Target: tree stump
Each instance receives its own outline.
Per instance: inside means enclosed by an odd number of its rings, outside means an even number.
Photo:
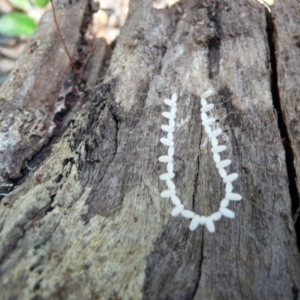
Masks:
[[[87,94],[65,85],[71,77],[71,68],[63,51],[50,13],[46,15],[37,32],[25,51],[15,71],[0,91],[1,111],[0,170],[3,184],[14,183],[14,190],[2,196],[0,214],[0,293],[2,299],[298,299],[300,283],[300,261],[297,246],[297,236],[292,217],[299,207],[300,162],[299,125],[299,45],[300,3],[294,0],[276,1],[270,12],[255,0],[209,1],[186,0],[164,9],[155,9],[151,0],[132,0],[127,20],[116,43],[108,69],[103,69],[106,46],[100,43],[94,52],[93,62],[84,76],[85,82],[95,83],[100,72],[105,73],[103,82]],[[166,108],[162,99],[178,94],[177,124],[175,134],[175,180],[178,194],[185,206],[201,214],[208,215],[217,210],[224,195],[224,185],[216,170],[200,117],[200,95],[210,87],[216,92],[209,100],[215,104],[214,113],[223,129],[222,139],[227,145],[226,155],[232,159],[231,171],[237,171],[240,176],[234,189],[244,196],[242,201],[229,204],[236,215],[234,220],[223,218],[216,223],[216,233],[209,233],[203,225],[191,233],[188,219],[171,217],[172,204],[159,196],[165,184],[159,178],[166,168],[157,158],[167,150],[159,141],[162,135],[160,127],[165,121],[161,114]],[[83,33],[91,14],[91,3],[85,0],[72,3],[63,2],[58,10],[60,26],[71,52],[80,60],[75,50],[83,47]],[[56,119],[61,109],[64,113],[61,120]]]

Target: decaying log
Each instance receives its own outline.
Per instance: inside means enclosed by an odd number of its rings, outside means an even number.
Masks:
[[[296,31],[300,13],[300,4],[291,0],[275,2],[270,13],[255,0],[209,1],[186,0],[165,9],[154,9],[150,0],[131,0],[128,18],[119,37],[103,83],[90,93],[89,100],[69,122],[60,140],[53,146],[50,154],[22,183],[1,200],[0,221],[0,294],[6,299],[298,299],[300,283],[300,262],[292,216],[292,207],[296,211],[298,198],[293,193],[299,190],[299,144],[297,140],[298,114],[297,104],[299,63],[297,59],[299,50]],[[222,139],[228,147],[226,155],[233,160],[231,170],[241,174],[234,189],[243,195],[243,201],[229,204],[236,213],[234,220],[223,218],[216,223],[216,233],[212,234],[202,227],[193,232],[188,229],[189,221],[180,217],[174,218],[169,215],[173,205],[159,196],[165,185],[158,179],[166,167],[156,159],[167,151],[159,142],[163,122],[162,111],[166,110],[162,100],[175,92],[179,95],[175,144],[175,178],[178,194],[186,207],[206,216],[217,210],[224,195],[224,186],[215,168],[200,117],[200,93],[212,87],[216,92],[210,99],[215,105],[214,113],[224,131]],[[48,86],[54,86],[58,82],[49,76]],[[295,154],[295,161],[289,159],[289,154]]]
[[[1,89],[0,108],[1,106],[0,117],[1,123],[0,174],[2,180],[8,178],[12,179],[20,177],[26,161],[30,160],[49,140],[53,136],[53,132],[57,125],[54,116],[70,107],[66,96],[71,92],[71,67],[70,62],[65,52],[54,22],[52,11],[48,11],[42,20],[34,36],[28,44],[15,69]],[[64,29],[62,33],[69,51],[80,61],[78,54],[78,49],[82,48],[82,43],[84,32],[90,9],[88,1],[81,1],[68,5],[68,1],[62,1],[56,11],[59,27]]]

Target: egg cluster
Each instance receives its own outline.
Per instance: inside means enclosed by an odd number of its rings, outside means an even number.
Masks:
[[[170,108],[170,111],[163,112],[162,115],[168,120],[168,124],[160,126],[162,130],[167,133],[167,136],[160,139],[160,142],[164,145],[168,147],[167,155],[160,156],[159,161],[166,164],[167,173],[160,175],[159,179],[165,181],[168,189],[161,192],[161,198],[170,198],[175,207],[171,210],[171,215],[175,217],[179,215],[191,220],[189,228],[192,231],[196,229],[199,225],[206,225],[209,232],[215,232],[215,226],[214,222],[219,220],[223,216],[230,218],[235,218],[235,213],[227,208],[231,200],[232,201],[238,201],[242,199],[242,196],[236,193],[233,193],[233,186],[232,182],[238,178],[238,174],[234,173],[228,174],[225,169],[227,167],[231,164],[231,160],[227,159],[221,160],[220,153],[226,150],[226,145],[219,145],[217,137],[222,134],[222,128],[216,128],[216,118],[209,116],[214,106],[205,99],[213,94],[213,90],[208,90],[201,95],[201,116],[202,124],[210,142],[212,155],[217,169],[225,185],[225,197],[220,203],[219,210],[208,216],[201,216],[190,210],[185,209],[181,201],[176,194],[176,186],[173,180],[175,176],[173,159],[175,151],[174,148],[174,138],[173,133],[175,133],[177,105],[177,94],[173,94],[171,99],[164,99],[164,103]]]

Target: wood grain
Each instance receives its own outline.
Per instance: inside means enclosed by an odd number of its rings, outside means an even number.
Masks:
[[[54,118],[56,114],[67,109],[65,102],[65,95],[69,93],[72,82],[70,62],[64,50],[55,25],[52,12],[48,11],[41,21],[36,32],[24,51],[14,70],[0,91],[1,96],[0,103],[1,108],[0,115],[1,125],[0,172],[0,176],[6,179],[14,179],[21,176],[21,169],[25,167],[25,162],[31,159],[51,138],[57,125]],[[62,1],[56,11],[59,25],[71,55],[78,56],[77,52],[82,36],[80,32],[87,7],[89,1],[82,1],[69,5],[67,1]]]
[[[296,105],[290,97],[290,104],[285,102],[281,70],[287,67],[281,58],[279,49],[285,26],[280,23],[287,19],[297,21],[300,9],[293,1],[286,1],[285,13],[280,14],[283,4],[276,1],[269,18],[265,8],[254,1],[206,1],[187,0],[163,10],[155,10],[150,1],[131,1],[129,15],[119,37],[103,84],[91,92],[88,102],[70,123],[63,136],[41,167],[34,171],[24,183],[2,199],[0,213],[0,293],[3,299],[297,299],[300,285],[300,264],[295,231],[291,215],[291,197],[285,148],[274,102],[274,61],[275,57],[278,74],[278,87],[284,123],[288,118],[287,111]],[[158,178],[166,167],[156,159],[167,151],[159,141],[162,134],[160,127],[165,121],[160,113],[166,109],[162,100],[175,92],[179,95],[177,122],[175,137],[175,180],[179,196],[186,207],[199,213],[208,215],[217,210],[224,193],[224,186],[215,168],[200,120],[200,93],[212,87],[216,92],[210,99],[216,106],[214,113],[224,131],[221,139],[229,147],[225,155],[233,161],[230,170],[240,174],[234,190],[243,195],[243,201],[230,204],[237,217],[232,220],[223,218],[216,223],[216,233],[212,234],[202,227],[193,232],[188,231],[189,221],[171,217],[172,204],[159,196],[165,185]],[[275,29],[275,49],[271,44],[270,16]],[[289,50],[294,60],[298,50],[296,45]],[[295,62],[292,79],[299,70]],[[291,143],[294,150],[297,141]]]

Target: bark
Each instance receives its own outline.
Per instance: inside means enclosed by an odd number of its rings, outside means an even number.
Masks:
[[[300,261],[292,215],[298,209],[299,173],[298,109],[299,39],[297,31],[300,15],[299,3],[291,0],[276,1],[271,13],[256,1],[206,1],[187,0],[166,9],[155,10],[150,0],[140,1],[131,1],[128,18],[119,37],[103,82],[89,93],[87,103],[83,106],[83,99],[65,118],[57,138],[48,130],[40,143],[43,147],[33,147],[22,131],[32,121],[22,118],[23,127],[17,124],[17,117],[8,122],[22,138],[11,144],[10,152],[1,153],[2,175],[5,180],[16,178],[27,160],[35,155],[30,164],[36,170],[30,170],[1,201],[0,220],[0,293],[3,299],[298,299],[300,283]],[[216,211],[224,194],[224,186],[215,168],[201,123],[200,114],[200,93],[212,87],[216,93],[209,99],[217,106],[214,111],[224,132],[222,138],[228,147],[226,155],[233,160],[231,170],[240,174],[235,189],[243,195],[243,201],[229,204],[236,213],[234,220],[223,218],[216,223],[216,233],[212,234],[202,227],[190,233],[188,220],[169,216],[173,205],[159,196],[165,185],[158,179],[165,167],[156,159],[167,151],[159,141],[164,120],[160,113],[166,109],[162,100],[175,92],[179,95],[175,147],[175,180],[179,196],[186,207],[204,215]],[[24,110],[28,102],[17,102],[19,95],[13,81],[1,90],[1,127],[15,109]],[[58,106],[61,84],[50,74],[41,81],[41,90],[48,88],[52,97],[51,107]],[[94,52],[94,60],[100,62],[92,74],[98,74],[105,55],[101,50]],[[17,168],[13,156],[14,150],[31,148],[19,160]],[[84,12],[88,3],[83,1],[65,7],[69,9],[80,6]],[[40,91],[33,96],[35,105],[44,104]],[[55,113],[54,109],[46,112],[48,124],[53,120]],[[21,78],[28,78],[32,71],[24,67]],[[72,27],[72,36],[83,26],[81,22]],[[28,86],[28,95],[33,95],[35,84]],[[37,58],[33,58],[34,73],[38,70]],[[47,45],[46,56],[55,51]],[[8,142],[16,136],[7,131]],[[69,74],[65,66],[59,74]],[[74,38],[73,45],[80,43],[80,38]],[[94,75],[87,81],[95,83]]]

